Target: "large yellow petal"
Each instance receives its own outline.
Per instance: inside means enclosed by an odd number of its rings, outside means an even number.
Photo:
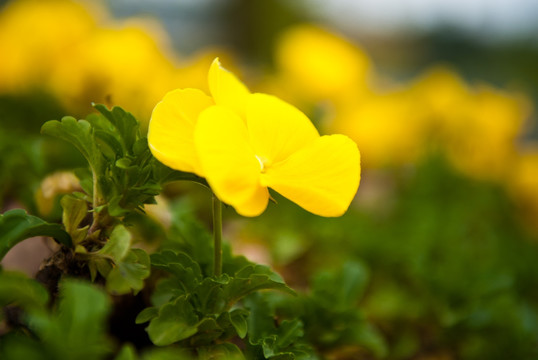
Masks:
[[[315,127],[305,114],[293,106],[273,96],[264,94],[252,94],[247,97],[246,110],[247,124],[252,145],[256,154],[264,161],[266,166],[282,161],[293,153],[309,144],[319,138],[319,134]]]
[[[237,112],[240,116],[244,116],[245,110],[245,104],[246,96],[250,94],[250,93],[246,86],[232,73],[222,67],[218,58],[215,58],[209,70],[208,77],[209,89],[214,100],[217,105],[228,107]]]
[[[174,169],[189,172],[193,172],[201,176],[204,176],[201,170],[194,146],[193,137],[194,127],[201,111],[213,104],[213,100],[201,91],[196,89],[179,89],[167,93],[161,102],[156,105],[153,111],[149,125],[148,136],[148,140],[149,146],[154,156],[162,163]]]
[[[262,184],[272,188],[281,194],[305,209],[315,214],[328,217],[340,216],[346,211],[354,197],[358,188],[360,179],[360,155],[356,144],[350,139],[343,135],[333,135],[329,136],[323,136],[308,146],[293,154],[282,162],[278,163],[267,169],[266,173],[262,175]]]
[[[221,106],[212,106],[201,113],[196,126],[194,136],[196,148],[204,174],[213,191],[220,200],[233,206],[239,214],[246,216],[257,216],[265,210],[269,197],[267,188],[260,185],[260,165],[248,141],[248,133],[244,121],[234,112],[228,108]]]

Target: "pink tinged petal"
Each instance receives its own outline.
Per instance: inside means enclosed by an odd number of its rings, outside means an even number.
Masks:
[[[250,93],[246,86],[232,73],[222,67],[218,58],[216,58],[210,67],[208,77],[209,89],[214,100],[217,105],[227,107],[237,112],[240,116],[244,116],[246,96],[250,94]]]
[[[252,145],[256,154],[261,158],[265,160],[267,166],[282,161],[295,152],[311,143],[319,138],[319,134],[315,127],[305,114],[293,106],[271,95],[261,94],[252,94],[247,97],[246,108],[247,123]]]
[[[194,133],[195,143],[201,166],[208,182],[213,191],[220,200],[233,206],[239,214],[246,216],[256,216],[262,213],[266,208],[269,196],[267,188],[260,184],[260,165],[248,141],[248,133],[245,123],[238,115],[228,108],[220,106],[213,106],[201,112]]]
[[[166,94],[162,101],[157,104],[153,111],[149,125],[148,136],[148,141],[152,154],[162,163],[174,169],[189,172],[193,172],[203,177],[194,145],[194,129],[199,113],[206,108],[213,105],[213,100],[201,91],[196,89],[177,89]]]
[[[356,144],[345,135],[333,135],[329,136],[323,136],[311,144],[293,154],[283,161],[272,166],[262,176],[262,184],[272,188],[306,210],[318,215],[329,217],[334,217],[342,215],[346,212],[358,189],[360,178],[360,155]]]

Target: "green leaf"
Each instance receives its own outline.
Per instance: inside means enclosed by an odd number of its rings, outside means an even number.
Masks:
[[[170,238],[174,240],[167,242],[163,247],[179,252],[183,252],[189,255],[200,267],[205,276],[209,276],[212,274],[213,258],[213,242],[212,235],[208,232],[207,227],[201,224],[199,220],[195,219],[191,216],[184,214],[184,209],[178,206],[172,208],[172,217],[173,221],[170,233]]]
[[[135,360],[138,358],[136,354],[136,350],[132,344],[125,344],[121,349],[118,354],[114,359],[115,360]]]
[[[101,154],[98,150],[97,145],[94,138],[91,124],[85,120],[81,120],[77,121],[75,118],[68,116],[61,118],[61,121],[53,120],[47,122],[42,126],[41,131],[44,134],[50,135],[66,141],[76,147],[79,151],[86,159],[95,173],[99,175],[103,173],[104,165],[104,160]]]
[[[248,311],[246,311],[242,309],[236,309],[230,312],[230,320],[237,333],[238,336],[242,339],[246,336],[248,328],[247,321]]]
[[[283,320],[280,324],[278,328],[278,335],[276,345],[280,348],[285,348],[289,346],[294,342],[299,339],[301,339],[304,335],[303,327],[303,323],[298,319],[291,320]]]
[[[98,359],[109,353],[111,349],[110,343],[106,335],[106,321],[110,308],[110,302],[108,296],[102,291],[88,283],[72,279],[65,279],[59,284],[60,291],[58,307],[52,314],[36,313],[29,314],[29,326],[39,338],[46,350],[56,358],[61,359],[79,359],[86,360]]]
[[[240,349],[234,344],[230,343],[223,343],[210,346],[202,347],[198,349],[198,359],[201,360],[245,360],[244,356]]]
[[[189,345],[196,347],[203,346],[214,343],[218,339],[222,339],[224,330],[216,320],[212,317],[204,317],[198,324],[198,330],[196,334],[189,338]],[[223,336],[227,339],[229,337]]]
[[[181,281],[185,281],[186,278],[192,278],[196,282],[202,281],[203,277],[201,269],[198,263],[193,260],[188,254],[181,252],[176,253],[170,250],[165,250],[159,253],[155,253],[151,255],[151,260],[152,266],[171,273],[177,276]]]
[[[23,209],[15,209],[6,212],[0,216],[0,260],[4,257],[7,252],[16,244],[28,238],[39,236],[48,236],[52,237],[60,243],[68,247],[72,247],[72,241],[70,235],[62,229],[61,225],[48,223],[37,217],[27,214]]]
[[[146,329],[152,342],[156,345],[161,346],[169,345],[176,342],[187,338],[195,334],[198,330],[198,318],[193,308],[184,295],[169,303],[162,306],[159,310],[159,315],[151,320],[150,324]]]
[[[250,344],[260,347],[263,353],[265,358],[276,359],[312,359],[314,351],[308,344],[304,343],[304,332],[302,319],[297,318],[298,314],[293,314],[294,318],[281,320],[279,324],[277,321],[278,317],[276,314],[275,304],[269,301],[269,297],[273,297],[274,293],[254,293],[245,299],[245,307],[250,310],[250,314],[247,319],[248,327],[248,339]],[[295,302],[301,299],[287,297]]]
[[[118,135],[118,139],[120,139],[122,143],[122,147],[127,150],[131,151],[135,142],[137,139],[139,128],[139,124],[132,114],[119,107],[113,107],[110,111],[105,105],[97,104],[93,106],[104,116],[108,119]],[[113,129],[109,128],[107,129],[109,132]]]
[[[154,318],[158,316],[159,312],[159,308],[157,307],[150,307],[141,311],[137,316],[135,320],[136,325],[137,324],[141,324],[149,321]]]
[[[248,265],[236,273],[234,277],[230,279],[229,285],[225,287],[225,295],[228,300],[228,307],[247,295],[256,291],[269,289],[278,290],[294,295],[296,294],[292,289],[288,287],[280,276],[276,273],[272,271],[269,267],[261,265]]]
[[[253,345],[261,344],[263,338],[275,331],[275,322],[276,318],[274,309],[270,305],[266,298],[259,293],[254,293],[246,298],[244,302],[246,307],[250,313],[247,319],[248,327],[249,343]]]
[[[196,360],[190,353],[188,349],[184,349],[176,347],[171,347],[155,348],[155,347],[143,353],[142,360]]]
[[[145,251],[141,249],[134,248],[129,250],[126,256],[113,267],[106,277],[106,288],[110,293],[117,294],[126,294],[132,291],[136,293],[144,287],[144,281],[150,274],[150,262],[149,257]]]
[[[126,257],[131,245],[132,237],[131,233],[121,224],[115,227],[110,235],[109,239],[103,247],[98,252],[99,254],[104,255],[108,255],[113,259],[115,263],[119,263]]]
[[[0,307],[11,305],[16,305],[21,307],[24,309],[44,309],[49,299],[49,295],[46,289],[41,284],[21,273],[11,272],[0,272]]]
[[[195,305],[202,313],[211,314],[218,314],[226,310],[227,304],[225,292],[223,289],[229,284],[230,279],[225,273],[219,278],[205,278],[195,290],[192,298]]]
[[[86,237],[88,226],[79,229],[80,222],[82,222],[88,213],[87,201],[77,198],[71,195],[64,195],[60,202],[63,209],[62,220],[65,229],[72,239],[74,245],[79,244]]]
[[[159,307],[170,301],[172,299],[186,294],[186,292],[182,286],[178,286],[179,280],[174,276],[168,278],[163,278],[159,279],[156,285],[155,289],[151,295],[151,304],[154,306]]]
[[[347,309],[356,305],[364,291],[368,283],[369,276],[368,269],[362,263],[355,261],[348,261],[341,268],[336,271],[322,271],[317,274],[313,281],[313,296],[325,303],[331,308],[335,308]]]

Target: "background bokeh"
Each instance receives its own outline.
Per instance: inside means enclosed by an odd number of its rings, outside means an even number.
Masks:
[[[328,274],[341,274],[344,287],[346,270],[360,268],[360,291],[350,290],[353,309],[375,327],[375,338],[331,337],[319,345],[328,359],[530,359],[538,357],[538,134],[536,106],[538,93],[538,5],[533,1],[323,1],[113,0],[98,2],[17,0],[0,2],[0,201],[2,211],[18,206],[51,221],[61,218],[57,196],[78,187],[71,170],[85,163],[69,146],[38,134],[44,121],[70,115],[82,118],[92,111],[91,102],[123,106],[147,126],[154,105],[171,89],[191,86],[207,91],[206,76],[211,61],[218,56],[224,66],[240,76],[251,90],[277,95],[306,112],[323,134],[344,133],[356,141],[361,152],[362,178],[359,191],[346,216],[334,219],[315,217],[274,193],[276,201],[262,216],[252,219],[238,217],[231,208],[225,210],[225,235],[235,251],[276,268],[293,287],[305,290]],[[167,187],[159,206],[147,211],[164,222],[173,214],[194,213],[199,219],[209,222],[210,195],[198,186],[179,183]]]

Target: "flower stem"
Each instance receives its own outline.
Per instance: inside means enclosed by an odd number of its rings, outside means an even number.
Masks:
[[[93,233],[98,229],[99,225],[99,214],[95,209],[99,206],[98,201],[99,203],[98,183],[98,180],[96,172],[95,172],[92,167],[93,181],[93,204],[92,202],[93,210],[93,219],[92,224],[89,230],[89,234]]]
[[[217,277],[221,275],[222,271],[222,204],[220,200],[213,194],[213,202],[212,200],[213,208],[213,225],[214,247],[214,275]]]

